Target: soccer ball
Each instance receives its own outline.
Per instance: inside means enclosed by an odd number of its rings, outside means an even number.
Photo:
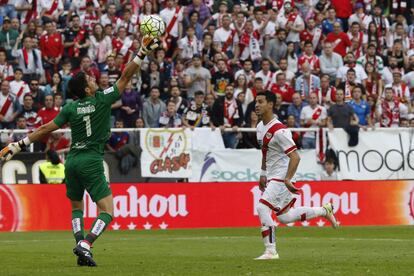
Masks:
[[[166,27],[166,25],[164,21],[157,15],[151,15],[144,17],[144,18],[140,25],[140,30],[143,36],[144,35],[150,35],[153,37],[159,37],[163,35],[165,31]]]

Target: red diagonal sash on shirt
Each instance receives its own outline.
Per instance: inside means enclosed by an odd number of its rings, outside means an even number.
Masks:
[[[50,9],[45,13],[48,15],[52,15],[54,13],[58,6],[58,0],[54,0],[52,4]]]
[[[3,116],[5,116],[10,107],[12,103],[12,100],[11,102],[10,97],[7,97],[7,98],[3,106],[0,111],[0,114]]]

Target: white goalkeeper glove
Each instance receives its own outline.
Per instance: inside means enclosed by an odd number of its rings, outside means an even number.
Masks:
[[[23,149],[25,149],[29,144],[30,146],[30,141],[28,137],[27,137],[19,141],[11,143],[0,151],[0,160],[5,161],[9,161],[14,155],[18,153]]]
[[[141,46],[137,56],[142,59],[150,52],[160,47],[161,43],[159,39],[160,38],[153,37],[149,35],[146,35],[142,38],[141,42]]]

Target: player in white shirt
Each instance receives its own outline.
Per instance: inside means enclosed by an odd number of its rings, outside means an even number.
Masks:
[[[300,157],[296,150],[297,149],[290,130],[278,120],[276,115],[274,115],[273,110],[276,100],[275,94],[269,92],[259,92],[256,98],[256,112],[262,120],[257,127],[257,137],[259,144],[262,148],[262,170],[259,185],[263,193],[259,202],[257,209],[261,224],[261,229],[265,250],[264,254],[255,259],[258,260],[267,260],[280,258],[276,250],[275,233],[275,223],[272,218],[272,211],[275,212],[279,222],[286,224],[297,221],[303,221],[317,217],[324,217],[329,220],[334,228],[338,227],[333,211],[333,206],[330,202],[321,207],[298,207],[292,208],[297,199],[292,197],[292,193],[297,195],[301,190],[294,185],[295,174],[300,161]]]

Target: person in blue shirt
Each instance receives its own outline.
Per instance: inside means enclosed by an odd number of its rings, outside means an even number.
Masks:
[[[300,115],[303,108],[303,107],[307,105],[307,103],[302,101],[301,95],[298,93],[294,93],[292,96],[292,104],[289,105],[288,110],[288,115],[293,115],[295,118],[295,127],[300,127]]]
[[[370,107],[368,103],[364,100],[362,98],[362,91],[360,87],[357,86],[353,88],[352,93],[352,100],[348,103],[353,109],[356,115],[358,116],[360,128],[361,127],[366,129],[369,126],[371,126],[370,111]]]
[[[322,21],[322,32],[325,36],[326,35],[331,32],[333,32],[333,26],[335,22],[340,22],[342,27],[342,23],[340,19],[336,17],[336,12],[334,8],[332,7],[328,9],[328,15],[326,19]]]

